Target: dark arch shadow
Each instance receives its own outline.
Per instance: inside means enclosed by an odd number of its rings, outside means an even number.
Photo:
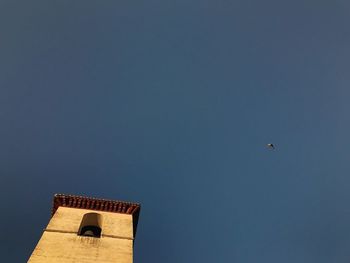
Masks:
[[[101,237],[102,227],[101,229],[102,223],[102,217],[100,214],[96,213],[88,213],[84,215],[80,225],[78,235],[83,236],[94,237],[99,238]]]

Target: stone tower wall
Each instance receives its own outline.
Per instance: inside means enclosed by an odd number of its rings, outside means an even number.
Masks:
[[[133,240],[134,238],[133,219],[132,215],[128,214],[117,213],[101,211],[93,211],[86,209],[81,209],[66,207],[59,207],[51,219],[41,238],[31,256],[28,263],[58,263],[63,262],[67,263],[71,262],[88,263],[133,263]],[[102,230],[100,238],[81,236],[78,235],[79,228],[84,214],[94,212],[102,215]]]

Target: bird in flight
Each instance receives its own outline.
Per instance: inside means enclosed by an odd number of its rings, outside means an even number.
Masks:
[[[275,149],[275,147],[272,143],[268,143],[270,144],[267,144],[267,147],[271,149]]]

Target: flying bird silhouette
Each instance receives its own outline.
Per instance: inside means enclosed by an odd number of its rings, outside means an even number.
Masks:
[[[270,144],[267,144],[267,147],[271,149],[275,149],[274,145],[272,143],[268,143]]]

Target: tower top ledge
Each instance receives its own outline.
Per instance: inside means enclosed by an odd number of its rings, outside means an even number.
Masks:
[[[100,211],[117,213],[130,214],[137,219],[141,208],[140,204],[114,200],[93,198],[89,197],[80,196],[63,194],[55,194],[53,200],[53,205],[51,215],[52,217],[60,206],[64,207],[86,209]]]

